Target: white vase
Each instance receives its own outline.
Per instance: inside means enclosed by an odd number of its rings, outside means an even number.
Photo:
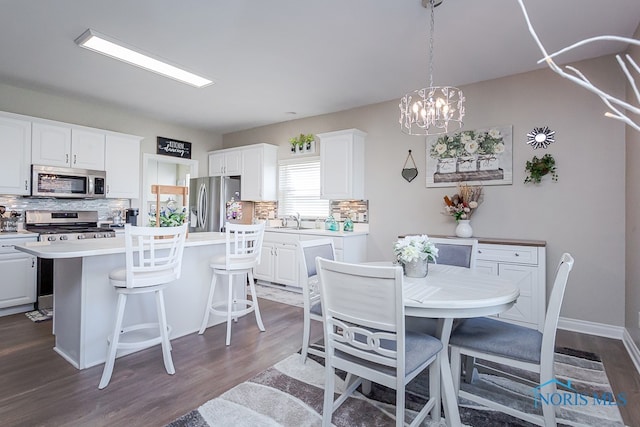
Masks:
[[[419,278],[426,277],[428,270],[428,264],[427,260],[418,259],[418,260],[404,263],[403,266],[404,270],[404,274],[408,277],[412,277]]]
[[[471,228],[470,220],[459,220],[455,230],[455,233],[457,237],[466,238],[472,237],[473,233],[472,226]]]

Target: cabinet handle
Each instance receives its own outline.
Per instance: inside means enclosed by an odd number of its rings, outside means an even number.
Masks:
[[[478,250],[477,253],[480,254],[483,252],[480,250]]]
[[[107,184],[106,189],[107,194],[110,193],[110,186],[108,185]]]
[[[518,257],[520,256],[519,253],[515,253],[515,256]]]
[[[65,163],[68,164],[69,162],[69,154],[65,154]]]
[[[77,157],[75,153],[73,156],[73,164],[75,165],[77,162]]]
[[[28,180],[25,180],[25,190],[28,190]]]
[[[36,267],[35,266],[35,258],[32,258],[32,268]]]

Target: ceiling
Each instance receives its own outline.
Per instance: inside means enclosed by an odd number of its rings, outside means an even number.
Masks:
[[[102,103],[169,122],[223,134],[229,132],[391,100],[427,85],[428,10],[421,6],[421,0],[118,0],[0,0],[0,83]],[[435,9],[434,85],[464,85],[545,67],[536,62],[542,56],[529,32],[517,0],[447,0]],[[553,52],[585,38],[605,34],[632,37],[640,21],[640,0],[524,0],[533,24],[547,51]],[[198,89],[80,48],[74,42],[88,27],[214,80],[216,84]],[[564,63],[623,51],[627,47],[619,43],[594,43],[564,55],[556,61]]]

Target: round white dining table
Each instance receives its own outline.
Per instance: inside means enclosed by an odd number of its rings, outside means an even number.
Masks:
[[[403,277],[403,287],[405,315],[410,316],[438,319],[437,337],[443,342],[441,357],[441,387],[447,426],[459,426],[461,423],[448,355],[448,345],[454,319],[477,317],[502,313],[511,308],[519,296],[520,290],[514,282],[494,275],[485,274],[473,269],[445,265],[429,264],[427,277],[421,278]],[[384,263],[367,263],[367,264],[382,265],[392,265],[388,262]]]

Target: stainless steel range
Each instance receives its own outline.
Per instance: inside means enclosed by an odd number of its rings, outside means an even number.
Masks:
[[[34,210],[25,212],[25,229],[31,232],[39,233],[38,241],[47,241],[55,244],[74,240],[115,237],[115,231],[109,228],[98,227],[98,211],[58,211]],[[35,305],[35,309],[53,307],[53,275],[54,263],[52,259],[38,258],[37,287],[38,299]]]
[[[53,211],[37,210],[35,211],[26,211],[25,220],[25,229],[32,232],[40,234],[39,241],[60,242],[82,239],[101,238],[115,237],[115,231],[109,228],[98,227],[98,211]]]

